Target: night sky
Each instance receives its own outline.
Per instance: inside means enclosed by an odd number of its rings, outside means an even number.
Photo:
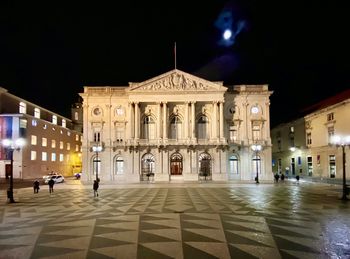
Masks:
[[[302,116],[299,110],[350,87],[350,42],[349,38],[350,10],[345,1],[272,1],[219,1],[162,1],[158,3],[151,1],[84,1],[19,1],[1,0],[0,5],[0,85],[15,95],[70,118],[70,106],[77,100],[85,85],[126,85],[130,82],[142,81],[174,69],[174,41],[177,47],[177,68],[206,79],[224,81],[224,85],[243,84],[267,84],[274,93],[271,97],[271,126]],[[223,30],[228,27],[232,29],[234,38],[227,42],[222,39]]]

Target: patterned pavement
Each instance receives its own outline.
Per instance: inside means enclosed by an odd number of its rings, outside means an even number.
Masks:
[[[43,186],[38,194],[34,194],[32,188],[27,188],[15,190],[15,204],[6,204],[5,192],[1,190],[0,203],[0,258],[153,258],[335,258],[350,258],[350,203],[339,200],[341,186],[302,182],[288,182],[275,184],[183,183],[116,185],[101,185],[99,197],[93,198],[92,185],[71,185],[67,183],[56,185],[54,193],[50,195],[47,186]]]

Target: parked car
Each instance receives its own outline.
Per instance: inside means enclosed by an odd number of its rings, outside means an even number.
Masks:
[[[64,178],[63,175],[57,174],[59,175],[52,175],[47,178],[46,178],[44,182],[47,184],[51,178],[52,179],[53,179],[55,183],[60,183],[64,182]]]
[[[51,171],[53,172],[48,173],[48,174],[43,176],[43,180],[46,181],[46,179],[51,178],[49,177],[56,175],[60,175],[58,173]]]

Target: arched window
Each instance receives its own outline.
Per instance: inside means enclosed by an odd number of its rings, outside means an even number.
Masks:
[[[170,167],[171,175],[182,175],[183,168],[182,161],[183,161],[182,156],[180,153],[176,152],[177,153],[172,154],[170,160]]]
[[[201,115],[197,122],[197,133],[198,139],[208,139],[209,137],[209,121],[206,115]]]
[[[171,118],[170,125],[169,138],[172,139],[181,139],[182,137],[181,131],[182,127],[182,122],[179,116],[176,115]]]
[[[117,157],[115,163],[115,174],[123,174],[124,172],[124,161],[122,157]]]
[[[152,117],[150,116],[145,116],[143,120],[143,132],[142,138],[145,139],[155,139],[155,123]]]
[[[154,157],[151,153],[147,153],[142,157],[141,162],[141,180],[148,180],[150,176],[154,175],[155,165],[155,161]]]
[[[211,176],[211,156],[207,153],[201,153],[199,156],[199,172],[200,176],[204,176],[207,177]]]
[[[24,102],[20,102],[19,105],[19,113],[25,114],[26,112],[26,104]]]
[[[239,173],[239,163],[238,159],[236,155],[232,155],[229,159],[229,173],[232,175],[238,175]]]

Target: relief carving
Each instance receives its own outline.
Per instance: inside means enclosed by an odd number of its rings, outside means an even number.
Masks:
[[[144,90],[206,90],[210,87],[208,85],[204,85],[202,82],[198,82],[182,74],[176,73],[174,73],[169,76],[153,83],[146,85],[141,88]]]

